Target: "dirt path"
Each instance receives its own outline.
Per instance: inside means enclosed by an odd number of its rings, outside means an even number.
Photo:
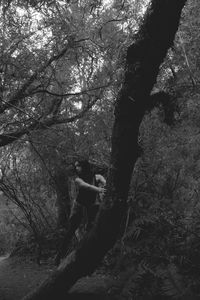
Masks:
[[[47,264],[43,264],[39,266],[34,262],[24,258],[12,258],[5,256],[0,258],[0,300],[20,300],[27,294],[43,282],[45,278],[49,275],[55,270],[55,266],[51,263]],[[110,287],[113,283],[113,278],[112,280],[109,276],[96,275],[89,277],[85,277],[79,280],[72,288],[67,298],[79,300],[77,299],[97,300],[112,299],[109,295],[108,297]]]
[[[0,258],[0,300],[20,300],[24,296],[30,291],[41,283],[52,271],[54,267],[49,265],[43,265],[39,266],[35,263],[29,260],[20,258],[12,258],[5,256]]]

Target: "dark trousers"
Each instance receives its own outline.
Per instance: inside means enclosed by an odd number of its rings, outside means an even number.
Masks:
[[[69,245],[75,232],[81,224],[83,220],[86,211],[87,222],[86,220],[86,230],[87,232],[93,227],[95,219],[96,216],[99,208],[99,205],[93,205],[86,207],[76,203],[72,210],[72,212],[70,216],[69,221],[68,229],[61,242],[61,244],[57,253],[55,260],[55,264],[58,265],[63,257],[66,255],[68,248]]]

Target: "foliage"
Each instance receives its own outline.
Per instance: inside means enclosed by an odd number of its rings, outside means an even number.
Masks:
[[[199,16],[200,10],[199,2],[197,1],[188,0],[183,12],[182,21],[179,27],[174,44],[173,48],[168,52],[168,56],[161,68],[161,70],[157,84],[157,88],[167,89],[165,88],[175,89],[177,92],[179,88],[181,89],[187,86],[188,88],[195,87],[199,86],[199,58],[199,30],[198,32],[199,24]]]
[[[76,1],[14,1],[5,1],[1,4],[0,37],[1,50],[0,55],[0,120],[1,174],[0,187],[9,206],[14,207],[12,214],[2,216],[0,226],[0,237],[3,251],[12,247],[15,242],[30,233],[39,245],[43,236],[49,236],[55,231],[57,214],[56,201],[57,197],[54,180],[61,170],[68,176],[67,169],[77,156],[83,156],[107,166],[109,161],[111,130],[113,119],[114,100],[123,80],[124,57],[127,48],[133,40],[148,1]],[[166,117],[159,107],[147,112],[140,129],[139,143],[143,153],[135,166],[129,201],[129,210],[126,229],[116,246],[107,257],[109,268],[121,279],[121,287],[117,293],[126,299],[157,299],[178,299],[185,297],[199,296],[199,228],[199,196],[200,192],[199,183],[200,166],[199,161],[199,111],[199,14],[200,6],[199,1],[190,0],[185,8],[181,25],[174,44],[161,68],[157,83],[153,92],[159,90],[172,93],[175,98],[178,109],[174,114],[174,124],[166,124]],[[168,99],[164,105],[169,109]]]
[[[27,234],[33,236],[36,244],[40,245],[41,239],[51,232],[54,232],[56,223],[55,218],[56,213],[54,195],[53,191],[49,186],[48,177],[44,177],[44,171],[38,163],[32,156],[27,143],[25,143],[23,149],[20,143],[20,151],[16,144],[14,150],[13,148],[11,153],[7,153],[7,160],[4,159],[1,164],[2,167],[1,172],[0,188],[6,200],[4,203],[4,208],[8,213],[8,218],[11,228],[9,234],[14,238],[9,240],[7,251],[13,247],[15,242],[22,239],[26,239]],[[5,222],[5,227],[8,226],[8,222]],[[5,233],[9,228],[5,229]]]
[[[0,5],[0,12],[1,16],[0,27],[1,60],[0,67],[0,136],[1,158],[1,189],[8,198],[9,203],[15,203],[21,211],[19,221],[38,238],[49,228],[47,223],[54,224],[57,217],[57,211],[53,198],[58,201],[60,185],[56,187],[55,179],[63,174],[67,178],[67,169],[77,156],[87,157],[101,165],[107,166],[109,158],[111,129],[113,120],[113,100],[116,96],[119,87],[123,69],[123,54],[139,21],[139,13],[144,4],[144,0],[134,6],[131,1],[114,3],[108,3],[104,1],[75,1],[71,2],[55,1],[14,1],[4,1]]]
[[[118,293],[124,299],[148,299],[198,299],[199,295],[199,238],[200,234],[199,227],[200,212],[199,207],[199,143],[198,100],[200,96],[198,88],[188,90],[182,89],[181,97],[179,92],[179,115],[174,126],[167,126],[157,109],[146,115],[141,125],[139,142],[143,150],[142,155],[135,166],[129,199],[129,209],[126,218],[125,232],[122,232],[121,238],[108,256],[104,263],[111,272],[118,276],[120,282]]]

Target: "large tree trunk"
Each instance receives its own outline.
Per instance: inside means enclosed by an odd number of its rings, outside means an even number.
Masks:
[[[138,157],[137,141],[139,127],[148,104],[149,96],[158,75],[159,68],[165,57],[168,50],[172,45],[178,26],[182,9],[187,0],[152,0],[151,4],[146,14],[143,22],[133,44],[128,48],[126,62],[125,76],[123,85],[116,102],[115,119],[112,136],[112,145],[111,162],[108,179],[108,191],[105,198],[105,205],[101,210],[94,228],[84,240],[80,247],[69,255],[58,269],[35,292],[24,298],[24,300],[67,299],[67,296],[60,296],[64,293],[81,277],[92,273],[99,264],[108,250],[113,246],[117,239],[124,214],[126,211],[126,202],[131,178],[134,165]]]

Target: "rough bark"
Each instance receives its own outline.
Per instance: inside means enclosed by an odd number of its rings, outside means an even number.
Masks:
[[[126,210],[126,204],[133,168],[138,156],[137,142],[139,127],[148,104],[149,96],[158,75],[159,68],[165,57],[168,50],[172,45],[179,23],[181,12],[186,0],[152,0],[151,4],[145,16],[142,24],[133,44],[129,47],[127,52],[124,82],[116,102],[115,115],[115,121],[112,134],[112,143],[111,162],[108,179],[108,190],[105,201],[105,205],[101,210],[95,226],[77,250],[73,252],[65,259],[63,263],[50,278],[45,281],[36,291],[24,298],[24,300],[67,299],[66,293],[75,282],[80,278],[93,272],[103,258],[106,253],[114,244],[117,239],[123,217]]]

